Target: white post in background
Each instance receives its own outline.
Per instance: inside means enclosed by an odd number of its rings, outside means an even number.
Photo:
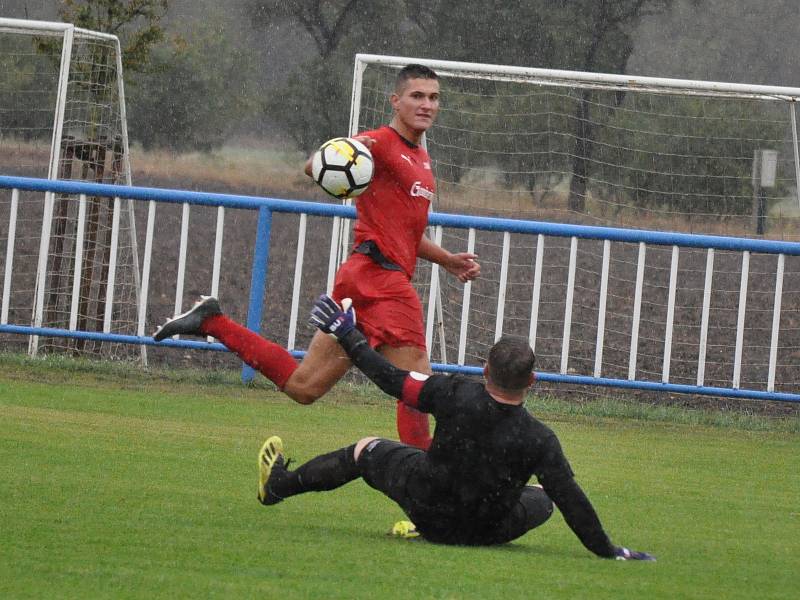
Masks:
[[[141,291],[139,299],[139,304],[137,334],[140,337],[145,335],[146,318],[148,303],[149,284],[152,253],[156,205],[155,201],[151,200],[148,203],[148,215],[146,229],[144,254],[143,259],[141,283]]]
[[[510,232],[504,232],[501,265],[501,270],[498,294],[496,315],[495,332],[495,336],[494,341],[497,342],[503,334],[503,327],[505,303],[507,292],[508,268],[510,245]]]
[[[225,210],[225,206],[217,206],[217,215],[215,237],[215,247],[214,251],[211,288],[211,296],[219,298],[219,282],[221,271],[221,265],[223,244],[224,232]],[[210,343],[214,341],[213,336],[207,336],[207,341]]]
[[[85,229],[87,198],[85,194],[79,194],[79,208],[75,246],[75,258],[74,262],[72,294],[70,314],[69,330],[75,331],[77,327],[78,315],[80,299],[80,285],[82,272],[84,236]]]
[[[697,376],[697,386],[702,386],[704,382],[707,348],[708,331],[710,310],[710,306],[714,264],[714,248],[708,248],[707,256],[702,311]]]
[[[121,201],[119,197],[115,197],[113,207],[110,256],[109,257],[109,268],[107,281],[103,333],[110,333],[113,310],[114,289],[116,274],[119,232],[119,223],[121,206]]]
[[[439,299],[439,265],[435,263],[431,263],[431,269],[426,320],[426,345],[429,358],[432,352],[433,338],[433,334],[437,319],[437,308],[441,310]],[[437,245],[441,245],[443,230],[441,226],[433,227],[433,240]],[[443,358],[441,362],[446,362]]]
[[[2,303],[0,306],[0,324],[7,324],[8,320],[10,297],[12,269],[13,269],[13,260],[16,232],[16,226],[18,207],[19,193],[19,189],[12,189],[11,200],[9,215],[9,227],[7,241],[7,247],[3,288]]]
[[[289,330],[287,346],[288,350],[294,350],[296,339],[296,324],[299,307],[299,298],[302,276],[305,243],[306,239],[307,217],[307,213],[302,213],[299,220],[297,248],[295,266],[292,296],[289,323]]]
[[[183,296],[187,255],[188,233],[190,214],[190,205],[184,202],[182,206],[182,214],[181,229],[179,249],[179,257],[174,310],[174,315],[182,314]]]
[[[668,295],[667,316],[662,374],[662,383],[669,383],[672,344],[673,338],[673,333],[677,279],[679,255],[679,249],[677,245],[673,245]]]
[[[534,276],[529,333],[529,345],[535,353],[538,322],[538,315],[540,299],[543,262],[544,242],[544,236],[541,234],[537,234],[537,247],[535,259]]]
[[[567,287],[565,303],[565,309],[562,342],[562,346],[560,370],[560,374],[567,374],[571,331],[572,315],[574,296],[575,278],[577,254],[577,237],[571,237],[570,256]]]
[[[603,249],[600,292],[599,299],[597,329],[594,370],[593,375],[598,378],[601,376],[606,314],[608,284],[610,260],[610,240],[604,240]]]
[[[472,281],[467,281],[463,287],[463,295],[461,321],[458,350],[458,354],[457,365],[464,365],[469,315]],[[467,253],[474,253],[476,232],[472,227],[468,231],[468,238]]]
[[[775,384],[775,376],[777,361],[777,357],[782,296],[785,265],[785,254],[779,254],[777,264],[772,326],[767,391],[774,392]]]
[[[635,380],[638,347],[638,342],[641,312],[641,306],[646,255],[646,246],[644,242],[639,242],[639,248],[637,270],[635,289],[634,308],[631,335],[631,341],[629,359],[628,380]]]
[[[750,251],[743,251],[742,262],[737,323],[736,342],[735,349],[732,387],[739,390],[741,375],[741,363],[743,347],[744,327],[749,273]]]

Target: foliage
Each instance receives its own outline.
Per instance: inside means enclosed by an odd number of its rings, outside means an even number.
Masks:
[[[316,56],[298,66],[285,83],[267,93],[261,109],[266,119],[282,124],[289,135],[305,150],[311,150],[325,140],[345,132],[347,128],[352,80],[353,57],[356,52],[399,53],[410,50],[409,41],[415,39],[413,27],[407,22],[405,2],[388,0],[335,0],[308,2],[304,0],[253,0],[251,4],[254,26],[263,28],[276,21],[292,23],[309,36],[314,44]],[[398,36],[398,25],[405,35]]]
[[[58,13],[63,20],[83,28],[113,34],[120,38],[122,49],[123,72],[135,72],[147,68],[151,52],[155,46],[164,40],[164,30],[160,22],[166,13],[169,0],[63,0]]]
[[[595,183],[593,191],[607,196],[615,194],[634,206],[682,213],[744,215],[752,211],[752,163],[754,152],[760,148],[781,149],[788,129],[781,105],[767,106],[763,103],[695,97],[685,98],[640,94],[635,102],[631,94],[620,107],[609,106],[597,115],[596,144],[592,174]],[[780,186],[776,194],[785,192]],[[616,182],[613,186],[603,182]]]
[[[240,118],[251,110],[252,94],[246,56],[232,45],[230,32],[208,23],[193,33],[192,44],[182,41],[174,47],[161,46],[153,54],[147,77],[140,77],[130,89],[129,98],[130,130],[133,137],[142,143],[145,148],[158,147],[209,151],[222,145]]]
[[[43,47],[41,41],[36,45],[38,52],[32,52],[31,41],[23,36],[1,36],[0,41],[0,107],[3,107],[0,136],[13,135],[25,140],[49,134],[52,127],[52,114],[56,101],[56,90],[53,85],[53,81],[57,74],[61,49],[60,43],[53,43],[51,47]],[[51,90],[51,94],[42,94],[41,90]],[[4,109],[11,106],[13,110]]]

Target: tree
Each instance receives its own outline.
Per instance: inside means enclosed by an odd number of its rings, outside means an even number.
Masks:
[[[160,147],[209,151],[222,145],[239,121],[253,110],[253,93],[251,89],[251,71],[248,67],[247,58],[242,51],[234,49],[229,32],[211,23],[201,26],[191,34],[191,44],[185,40],[173,47],[160,46],[153,53],[148,77],[140,77],[133,91],[130,109],[131,133],[145,148]]]
[[[674,0],[565,0],[561,2],[562,8],[550,14],[555,17],[550,23],[558,30],[571,33],[572,43],[565,45],[563,55],[569,68],[581,71],[623,73],[633,49],[632,33],[642,17],[666,11]],[[581,91],[575,114],[575,141],[569,197],[569,206],[572,211],[584,212],[590,161],[593,154],[593,121],[591,111],[593,90],[586,88]],[[616,97],[619,104],[623,97],[621,93]]]
[[[138,71],[146,69],[152,49],[164,39],[164,31],[161,22],[167,11],[169,0],[63,0],[63,5],[59,10],[59,15],[63,20],[79,27],[116,35],[120,40],[122,51],[123,72]]]
[[[274,22],[286,22],[294,24],[312,40],[316,55],[298,67],[285,83],[266,96],[262,109],[265,118],[285,125],[287,131],[302,149],[309,150],[330,137],[341,134],[346,130],[351,88],[353,56],[357,52],[401,53],[415,37],[414,25],[407,20],[406,5],[402,0],[253,0],[249,5],[255,27],[265,27]],[[398,27],[409,32],[409,36],[398,36]]]
[[[348,81],[352,54],[348,49],[466,61],[599,71],[623,72],[632,50],[631,34],[640,18],[667,9],[673,0],[493,0],[486,2],[455,0],[316,0],[312,2],[300,0],[252,2],[255,23],[263,25],[271,20],[287,20],[296,24],[312,38],[317,50],[317,59],[297,72],[290,86],[295,94],[307,83],[319,90],[319,82],[311,82],[303,70],[318,76],[324,73],[329,85],[339,78]],[[583,159],[576,162],[575,196],[579,196],[586,180],[585,166],[591,155],[591,130],[585,128],[589,120],[588,98],[580,103],[577,116],[583,130],[584,146],[576,149]],[[343,89],[329,88],[337,101],[336,110],[341,114],[347,111],[337,103],[346,100]],[[304,108],[314,116],[325,108]],[[322,121],[336,122],[329,113]],[[304,140],[307,134],[292,134]],[[314,98],[304,98],[311,104]]]

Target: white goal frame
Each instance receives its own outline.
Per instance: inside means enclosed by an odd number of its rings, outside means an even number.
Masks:
[[[114,183],[132,185],[131,171],[120,40],[114,35],[80,28],[68,23],[0,18],[0,33],[60,38],[62,42],[56,104],[54,108],[52,136],[47,178],[51,180],[58,178],[64,134],[65,114],[72,61],[73,42],[77,38],[101,40],[114,45],[117,73],[116,82],[118,89],[121,143],[122,150],[120,180]],[[133,201],[129,200],[123,202],[117,197],[114,208],[109,271],[106,291],[103,330],[107,333],[111,329],[116,263],[116,249],[119,238],[120,212],[126,211],[131,233],[130,241],[134,262],[133,275],[138,308],[141,294],[141,283]],[[42,327],[44,309],[48,254],[50,245],[55,197],[55,193],[46,193],[45,198],[35,288],[35,293],[31,320],[34,328]],[[29,337],[29,354],[36,357],[40,339],[36,334]],[[74,292],[71,328],[74,328],[77,306]],[[142,361],[146,364],[146,348],[141,346]],[[85,210],[82,204],[80,214],[85,218]],[[79,240],[82,232],[82,225],[79,229]],[[80,248],[76,255],[80,258]]]

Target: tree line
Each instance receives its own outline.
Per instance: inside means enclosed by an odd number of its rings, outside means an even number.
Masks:
[[[259,87],[249,53],[233,43],[238,33],[209,20],[183,36],[167,30],[165,17],[170,7],[170,0],[65,0],[60,7],[60,17],[79,26],[117,34],[122,42],[130,136],[146,148],[165,147],[177,150],[208,151],[221,146],[241,124],[266,120],[279,124],[302,150],[308,151],[321,141],[347,130],[354,53],[360,52],[596,72],[625,73],[633,48],[635,32],[644,19],[667,12],[676,0],[452,0],[246,0],[246,8],[254,30],[285,22],[308,36],[312,50],[282,82],[266,91]],[[615,127],[635,129],[637,116],[628,110],[605,114],[597,110],[596,92],[586,89],[572,102],[571,134],[563,153],[565,170],[572,173],[569,199],[572,210],[583,211],[589,183],[608,150],[604,140]],[[721,189],[708,191],[709,195],[740,195],[720,178]],[[632,188],[643,190],[659,188],[651,182],[629,182]],[[636,202],[659,202],[659,197],[640,191]],[[698,165],[674,165],[675,170],[689,172]],[[692,210],[692,195],[687,189],[685,209]],[[622,107],[627,100],[621,92],[613,101]],[[632,162],[648,160],[646,154],[631,157]],[[755,131],[753,139],[768,137]],[[698,4],[708,0],[686,0]]]

